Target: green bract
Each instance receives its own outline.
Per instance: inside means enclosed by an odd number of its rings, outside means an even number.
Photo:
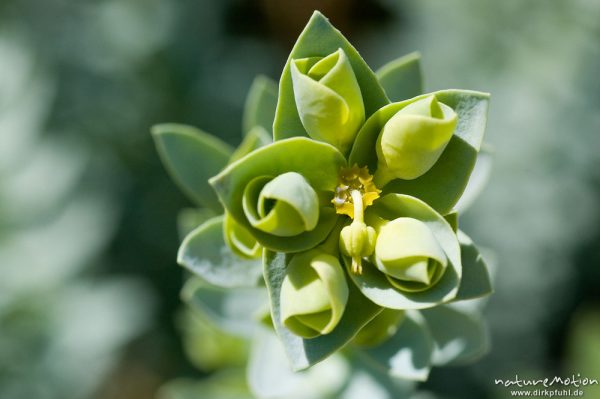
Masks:
[[[283,237],[295,236],[304,232],[313,230],[316,226],[319,218],[319,202],[317,194],[303,176],[295,172],[288,172],[272,178],[268,176],[260,176],[253,179],[246,187],[243,194],[243,207],[245,215],[252,226],[264,232]]]
[[[486,120],[489,94],[462,90],[443,90],[384,106],[369,118],[358,133],[349,156],[349,163],[368,166],[369,170],[377,175],[379,160],[377,153],[377,141],[386,123],[401,110],[413,103],[434,96],[438,102],[450,107],[456,114],[456,127],[447,145],[437,160],[423,175],[410,180],[399,178],[394,179],[381,188],[383,192],[408,194],[423,200],[443,215],[451,212],[464,191],[480,151]]]
[[[251,232],[261,245],[275,251],[296,252],[311,249],[324,240],[335,224],[337,216],[330,200],[335,189],[340,168],[346,164],[346,160],[336,148],[328,144],[300,137],[280,141],[258,149],[230,165],[210,181],[231,217]]]
[[[295,255],[287,266],[287,272],[281,287],[281,315],[283,323],[288,329],[300,336],[310,338],[331,332],[339,322],[344,312],[348,297],[348,289],[343,271],[337,257],[318,250],[314,250],[301,254]]]
[[[382,343],[395,334],[397,331],[401,322],[405,316],[405,312],[400,310],[384,309],[364,327],[357,335],[353,341],[354,344],[363,347],[374,347]]]
[[[179,262],[214,287],[234,288],[231,295],[238,294],[243,286],[268,294],[268,315],[263,309],[258,317],[277,333],[294,370],[307,369],[344,347],[387,372],[386,378],[426,379],[432,366],[464,361],[484,352],[488,340],[478,312],[467,312],[453,302],[475,300],[492,292],[488,270],[474,242],[458,228],[459,214],[485,179],[469,180],[482,145],[489,99],[488,94],[463,90],[443,90],[423,95],[418,53],[389,62],[375,74],[345,38],[317,11],[293,47],[278,86],[262,77],[255,83],[246,102],[242,142],[236,150],[204,133],[179,125],[162,125],[154,129],[159,151],[170,172],[197,204],[213,209],[186,213],[185,228],[203,222],[184,239],[179,254]],[[200,286],[193,298],[202,298],[204,308],[216,305],[208,287]],[[218,196],[219,204],[207,192],[207,179]],[[469,182],[468,196],[455,208]],[[247,315],[235,315],[247,324]],[[268,130],[273,126],[272,142]]]
[[[317,57],[297,59],[293,59],[291,63],[291,72],[296,105],[300,119],[309,136],[317,140],[328,142],[344,152],[349,148],[359,128],[364,121],[365,114],[361,91],[348,58],[341,48],[326,57]]]
[[[374,260],[378,269],[384,273],[391,284],[400,290],[417,292],[425,290],[437,283],[445,270],[448,263],[446,255],[429,227],[422,221],[409,217],[400,217],[384,224],[380,229],[377,239]]]
[[[362,274],[350,274],[364,295],[381,306],[393,309],[420,309],[432,307],[452,300],[457,294],[462,274],[460,249],[457,236],[444,218],[422,201],[410,196],[397,194],[388,194],[381,198],[367,210],[365,217],[367,223],[375,226],[378,235],[374,254],[367,260]],[[346,264],[350,265],[350,260],[346,258]]]
[[[366,119],[381,107],[389,103],[388,99],[383,88],[379,83],[375,74],[369,67],[355,49],[338,30],[334,28],[322,14],[315,12],[299,37],[291,52],[287,62],[283,70],[279,84],[279,94],[273,127],[274,140],[279,140],[292,137],[309,135],[303,124],[297,107],[291,70],[293,61],[308,58],[324,58],[341,50],[344,52],[350,64],[361,94]],[[328,133],[329,137],[336,133]]]
[[[390,180],[396,178],[411,180],[421,176],[431,168],[439,158],[446,147],[453,133],[456,123],[456,114],[451,108],[437,100],[435,96],[431,95],[414,102],[401,109],[386,122],[377,138],[376,149],[378,160],[376,183],[382,187]]]

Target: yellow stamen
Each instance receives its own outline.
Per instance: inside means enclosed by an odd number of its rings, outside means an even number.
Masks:
[[[378,198],[381,191],[377,188],[373,182],[373,176],[370,175],[367,167],[358,167],[356,164],[349,168],[343,168],[340,173],[339,183],[336,188],[335,195],[332,201],[338,214],[346,214],[355,220],[355,215],[358,208],[358,198],[360,198],[360,212],[362,221],[362,212]],[[353,193],[357,192],[360,196]]]
[[[367,167],[360,168],[355,164],[352,168],[343,168],[340,173],[340,181],[336,189],[335,196],[332,202],[335,206],[337,214],[344,214],[350,216],[353,220],[351,224],[342,229],[340,237],[340,246],[342,253],[352,258],[351,271],[356,274],[362,274],[363,270],[362,263],[363,258],[371,255],[374,249],[375,241],[375,230],[364,223],[364,211],[369,206],[379,197],[380,190],[375,185],[372,180],[373,176],[369,174]]]

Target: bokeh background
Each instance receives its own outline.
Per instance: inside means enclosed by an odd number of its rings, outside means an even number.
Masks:
[[[579,374],[600,379],[600,2],[593,0],[413,1],[369,0],[284,1],[280,0],[1,0],[0,5],[0,399],[151,399],[162,384],[176,377],[202,378],[205,374],[193,367],[183,348],[179,294],[184,272],[174,262],[179,240],[175,223],[178,210],[190,205],[167,176],[157,156],[148,130],[152,124],[169,121],[193,124],[236,145],[239,140],[243,101],[254,76],[261,73],[277,80],[293,41],[314,9],[320,9],[347,36],[374,69],[400,54],[421,51],[426,89],[463,88],[492,92],[487,139],[494,149],[494,167],[488,187],[461,220],[463,228],[495,258],[495,291],[485,313],[492,339],[491,352],[474,366],[436,369],[423,388],[441,398],[504,398],[508,392],[493,385],[493,378]],[[598,387],[585,389],[587,397],[600,397]]]

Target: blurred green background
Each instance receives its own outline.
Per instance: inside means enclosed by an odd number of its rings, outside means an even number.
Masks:
[[[277,80],[292,43],[314,9],[320,9],[348,37],[374,69],[396,56],[416,50],[422,53],[426,89],[463,88],[492,92],[487,141],[495,147],[494,167],[488,187],[461,220],[464,229],[482,245],[492,249],[495,260],[495,291],[486,313],[492,340],[492,351],[474,366],[436,369],[423,388],[442,398],[504,398],[508,392],[493,385],[493,378],[566,375],[573,372],[600,379],[600,23],[600,2],[595,0],[411,1],[371,0],[280,1],[274,0],[1,0],[0,15],[0,399],[151,398],[163,383],[175,377],[202,377],[185,356],[177,322],[183,271],[175,263],[177,244],[176,211],[189,205],[161,167],[148,128],[159,121],[193,124],[234,144],[239,140],[243,99],[255,75],[261,73]],[[600,397],[598,387],[585,389],[587,397]]]

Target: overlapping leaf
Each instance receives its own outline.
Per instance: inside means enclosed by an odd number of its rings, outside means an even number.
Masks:
[[[424,318],[417,311],[408,311],[405,318],[401,323],[395,335],[377,347],[364,351],[365,356],[373,361],[379,366],[385,369],[392,377],[423,381],[427,379],[432,365],[432,355],[434,348],[434,342]]]
[[[435,366],[442,366],[450,364],[461,364],[472,360],[480,356],[487,351],[488,343],[488,335],[483,322],[480,316],[459,310],[448,305],[443,305],[430,309],[426,309],[421,312],[426,321],[434,342],[434,348],[432,361]]]
[[[337,29],[330,24],[326,17],[316,10],[306,27],[299,37],[291,52],[282,74],[279,86],[279,95],[273,130],[275,140],[280,140],[291,137],[300,136],[308,136],[299,117],[295,102],[290,67],[291,60],[312,57],[325,57],[341,48],[348,57],[362,93],[366,117],[368,117],[381,107],[389,102],[385,93],[372,70],[368,66],[355,49]]]
[[[390,100],[394,102],[401,101],[415,97],[423,93],[423,86],[421,69],[420,64],[420,53],[414,52],[389,62],[376,71],[376,75],[380,83]]]
[[[181,245],[178,254],[178,263],[185,267],[191,272],[212,284],[223,287],[255,286],[261,275],[261,265],[260,260],[246,260],[236,256],[226,244],[223,235],[223,216],[218,216],[210,219],[194,230],[187,236]]]
[[[208,179],[220,171],[227,163],[233,151],[231,147],[217,138],[191,126],[176,124],[163,124],[152,127],[152,131],[156,146],[163,163],[173,179],[180,187],[196,204],[210,208],[218,212],[222,210],[216,195],[208,183]]]
[[[291,255],[266,251],[264,255],[264,275],[269,293],[273,322],[278,335],[282,341],[289,359],[294,370],[303,370],[323,360],[343,347],[357,334],[359,330],[381,311],[381,308],[366,298],[349,282],[350,291],[345,313],[337,326],[331,333],[310,339],[304,339],[294,334],[282,325],[280,299],[281,286],[286,272],[286,267]]]
[[[311,248],[325,239],[337,220],[337,215],[327,199],[332,197],[337,181],[340,168],[346,164],[344,157],[331,145],[301,137],[297,137],[277,142],[257,150],[229,166],[218,175],[211,179],[210,183],[214,187],[230,215],[239,223],[248,229],[262,245],[273,250],[279,250],[287,252],[295,252]],[[253,227],[248,220],[243,209],[242,198],[247,185],[255,178],[265,176],[273,178],[288,172],[295,172],[301,174],[319,194],[324,194],[325,202],[320,209],[319,222],[316,228],[293,237],[282,237],[270,234]]]
[[[453,108],[458,116],[458,123],[453,136],[441,156],[433,167],[423,175],[413,180],[406,180],[396,179],[387,184],[383,189],[384,193],[403,193],[422,199],[443,215],[451,211],[464,191],[476,161],[481,145],[486,122],[489,97],[486,93],[458,90],[446,90],[433,93],[439,101]],[[388,105],[382,108],[369,118],[358,134],[349,158],[349,164],[367,165],[372,173],[377,168],[377,156],[375,150],[375,145],[378,136],[385,123],[399,110],[415,101],[427,97],[423,95],[412,99]]]
[[[271,133],[277,102],[278,88],[276,83],[265,76],[259,75],[254,79],[246,98],[242,123],[243,127],[243,134],[247,134],[256,127],[260,127],[266,131]]]
[[[365,296],[381,306],[394,309],[422,309],[432,307],[444,302],[448,302],[456,297],[462,274],[459,244],[451,227],[443,218],[424,202],[410,196],[397,194],[389,194],[379,199],[367,212],[367,221],[372,214],[387,220],[391,220],[401,217],[410,217],[425,223],[433,233],[448,258],[448,266],[440,280],[432,288],[419,292],[408,292],[395,289],[381,272],[375,266],[368,262],[364,265],[362,274],[351,273],[350,276]]]

